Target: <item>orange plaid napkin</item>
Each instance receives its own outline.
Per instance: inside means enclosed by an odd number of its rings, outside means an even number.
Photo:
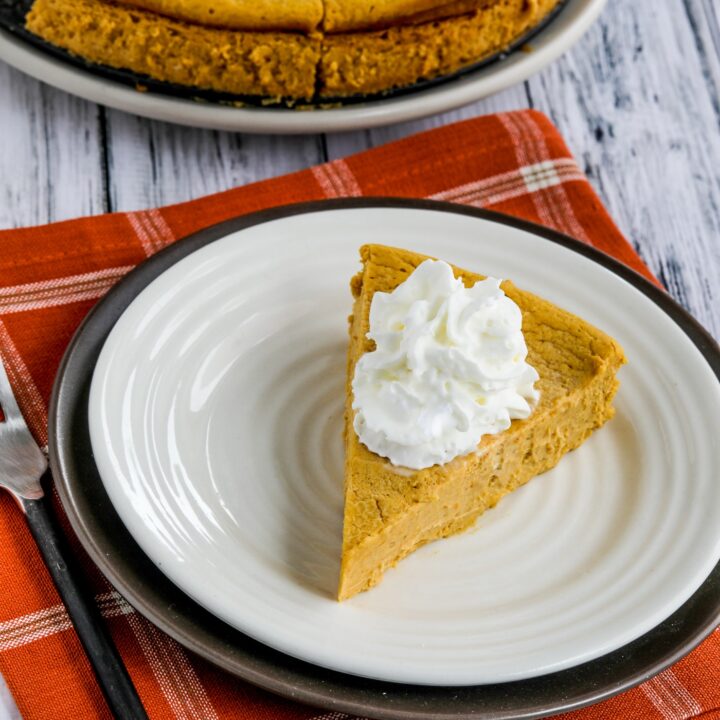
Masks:
[[[301,172],[166,208],[75,220],[42,227],[0,232],[0,350],[27,421],[41,445],[47,444],[47,404],[55,372],[69,339],[90,308],[114,283],[139,262],[176,239],[229,217],[280,204],[339,196],[384,195],[431,198],[490,208],[551,226],[602,249],[652,279],[650,273],[611,220],[549,119],[536,112],[525,111],[479,118],[434,130]],[[17,508],[6,494],[0,497],[0,668],[25,720],[94,719],[110,717],[78,642]],[[232,718],[298,720],[341,720],[341,713],[325,713],[278,699],[230,676],[189,653],[131,609],[92,568],[99,604],[152,719],[209,720]],[[688,657],[642,686],[593,707],[564,716],[578,720],[686,719],[691,717],[720,718],[720,634],[718,630]]]

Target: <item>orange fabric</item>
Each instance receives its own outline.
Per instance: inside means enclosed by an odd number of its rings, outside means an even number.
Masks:
[[[312,169],[157,210],[85,218],[41,227],[0,232],[0,351],[24,413],[40,444],[47,443],[47,404],[56,370],[68,341],[90,308],[119,278],[147,256],[186,234],[235,215],[290,202],[341,196],[378,195],[433,198],[495,209],[549,225],[602,249],[651,279],[651,274],[611,220],[555,128],[541,113],[525,111],[479,118],[437,129]],[[90,670],[20,514],[8,495],[0,496],[0,668],[26,720],[91,719],[110,717]],[[298,720],[330,715],[274,697],[218,670],[183,649],[133,611],[83,557],[113,635],[152,719],[179,718],[233,718]],[[595,706],[561,716],[581,720],[720,717],[720,635],[717,631],[695,651],[671,668],[642,686]]]

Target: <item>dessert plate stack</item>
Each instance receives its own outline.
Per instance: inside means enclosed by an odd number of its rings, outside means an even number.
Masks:
[[[51,459],[61,498],[77,534],[101,570],[138,610],[184,645],[249,682],[313,705],[379,718],[537,717],[595,702],[641,682],[685,654],[720,621],[720,488],[715,480],[720,451],[706,430],[720,425],[720,352],[705,332],[661,290],[596,250],[542,227],[470,208],[423,201],[358,199],[289,206],[239,218],[184,239],[140,265],[102,300],[73,339],[56,382],[51,415]],[[380,586],[341,604],[335,601],[342,523],[342,423],[349,280],[358,268],[357,250],[369,236],[514,282],[603,328],[624,346],[629,362],[621,372],[616,417],[557,467],[503,500],[467,533],[424,547],[387,574]]]

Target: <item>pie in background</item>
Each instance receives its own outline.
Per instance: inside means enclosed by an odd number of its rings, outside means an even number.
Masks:
[[[324,0],[52,0],[35,0],[25,22],[28,30],[52,44],[93,63],[131,71],[163,81],[205,90],[265,98],[269,101],[316,101],[379,93],[456,72],[510,46],[549,14],[561,0]]]
[[[360,249],[363,268],[351,281],[354,304],[349,326],[345,420],[345,501],[341,571],[337,598],[342,601],[377,584],[387,570],[423,544],[461,532],[471,526],[482,513],[531,478],[554,467],[565,454],[578,446],[615,414],[611,404],[619,385],[615,375],[626,359],[619,343],[578,317],[506,281],[501,286],[507,296],[518,305],[522,313],[522,329],[528,349],[527,362],[538,371],[539,401],[527,420],[513,420],[508,430],[483,437],[476,452],[417,471],[394,467],[389,460],[372,452],[360,442],[353,426],[354,417],[352,384],[356,364],[362,355],[375,349],[368,337],[370,305],[375,291],[393,292],[427,257],[409,251],[369,244]],[[468,288],[484,277],[455,267],[453,271]]]

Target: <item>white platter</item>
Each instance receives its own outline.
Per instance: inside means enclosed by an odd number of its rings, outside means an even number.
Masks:
[[[6,31],[0,29],[0,59],[33,77],[80,97],[103,105],[150,118],[192,126],[251,133],[311,133],[353,130],[412,120],[455,109],[507,88],[526,79],[554,60],[576,43],[597,17],[607,0],[568,0],[567,4],[553,21],[532,39],[532,52],[518,51],[473,73],[439,86],[402,96],[338,108],[298,112],[279,109],[237,108],[176,98],[158,94],[138,92],[122,84],[113,82],[56,59],[18,39]]]
[[[147,555],[186,593],[231,625],[281,651],[328,668],[384,680],[435,685],[481,684],[533,677],[576,665],[624,646],[665,619],[697,589],[720,557],[720,450],[713,433],[720,424],[720,385],[701,353],[669,316],[635,287],[592,260],[525,230],[461,214],[405,208],[360,208],[307,213],[256,225],[218,240],[176,263],[137,296],[113,329],[101,353],[92,381],[89,418],[93,451],[105,488],[122,520]],[[342,510],[342,415],[349,279],[358,267],[357,248],[370,239],[431,254],[477,271],[508,278],[597,324],[623,343],[630,362],[622,371],[616,418],[552,470],[502,501],[465,534],[424,547],[389,572],[379,587],[339,605],[332,597],[338,575]]]

